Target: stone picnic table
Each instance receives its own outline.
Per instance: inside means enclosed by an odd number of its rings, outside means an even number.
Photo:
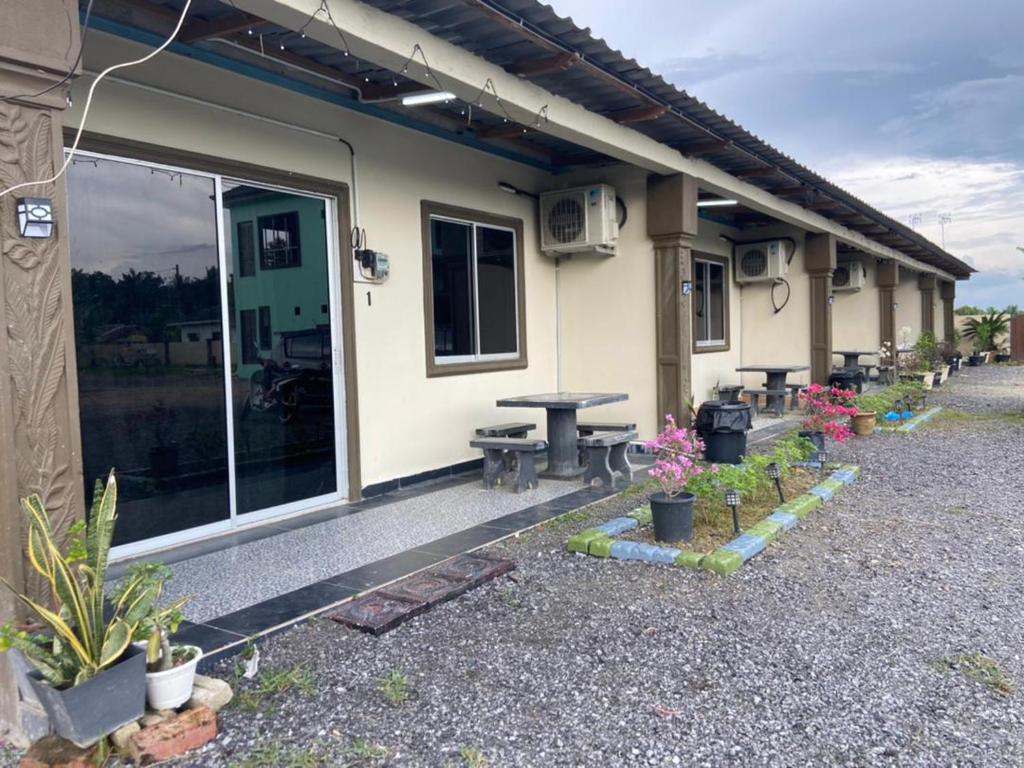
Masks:
[[[577,444],[577,410],[628,400],[628,395],[624,393],[595,393],[561,392],[504,398],[497,401],[498,407],[528,408],[545,408],[547,414],[548,465],[541,477],[564,479],[576,477],[584,472],[584,468],[580,465]]]
[[[854,368],[871,367],[862,365],[859,360],[861,356],[874,355],[879,355],[878,350],[870,351],[833,350],[833,355],[841,355],[844,359],[843,367],[848,368]]]
[[[766,405],[768,410],[775,409],[779,414],[784,410],[784,406],[787,375],[791,373],[810,370],[810,365],[749,365],[735,368],[736,372],[763,372],[766,376],[766,389],[770,392],[782,392],[782,395],[772,394],[766,395]]]

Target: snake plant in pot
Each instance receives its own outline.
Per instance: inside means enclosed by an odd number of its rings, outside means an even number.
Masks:
[[[112,606],[107,607],[104,595],[108,559],[116,517],[117,486],[112,472],[105,485],[97,480],[88,524],[78,523],[71,527],[65,548],[59,547],[48,514],[40,498],[34,495],[20,501],[28,520],[27,560],[49,588],[49,598],[37,598],[18,593],[8,581],[4,583],[46,628],[41,634],[19,629],[8,623],[0,631],[0,651],[18,650],[35,669],[27,679],[43,706],[56,733],[81,747],[88,747],[110,732],[143,716],[145,709],[145,655],[130,642],[141,620],[149,614],[160,592],[150,584],[139,584],[123,592]]]
[[[183,618],[181,609],[191,598],[183,597],[161,608],[154,602],[149,613],[140,620],[133,635],[135,645],[146,650],[146,696],[150,708],[156,710],[174,709],[184,703],[191,697],[197,665],[202,656],[202,649],[192,645],[172,646],[169,639],[177,630]],[[130,567],[127,577],[119,584],[114,599],[119,599],[122,594],[143,588],[156,590],[159,599],[165,585],[172,575],[170,569],[159,563],[137,563]]]
[[[696,496],[684,489],[689,480],[704,473],[706,468],[697,463],[698,456],[705,448],[697,433],[678,426],[670,413],[666,418],[664,430],[654,439],[646,443],[646,448],[656,454],[655,464],[648,472],[658,483],[661,489],[649,497],[655,539],[665,542],[691,541],[693,537],[693,507]],[[713,466],[711,471],[717,471],[717,467]]]

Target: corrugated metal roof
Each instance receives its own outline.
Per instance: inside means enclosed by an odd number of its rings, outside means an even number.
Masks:
[[[657,141],[703,159],[729,173],[834,220],[877,241],[961,278],[975,270],[925,237],[835,185],[702,102],[636,62],[537,0],[362,0],[369,5],[402,18],[511,72],[525,64],[578,54],[571,66],[525,75],[532,82],[591,111],[608,116],[645,107],[667,108],[665,115],[628,125]],[[388,95],[392,88],[418,87],[400,73],[393,72],[257,18],[249,31],[195,39],[192,43],[267,69],[279,69],[282,59],[297,67],[295,77],[326,79],[360,92],[364,101],[372,93]],[[419,116],[449,131],[517,147],[558,166],[613,160],[539,131],[508,130],[503,117],[475,109],[468,120],[461,102],[419,109]],[[151,14],[177,18],[182,0],[139,3],[134,0],[96,0],[97,12],[119,14],[125,22],[153,28]],[[191,17],[201,25],[224,20],[240,11],[220,0],[195,0]],[[301,72],[304,62],[317,69],[315,73]],[[399,112],[400,106],[394,102],[380,106]]]

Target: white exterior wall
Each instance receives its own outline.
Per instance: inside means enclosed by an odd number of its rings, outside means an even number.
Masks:
[[[651,438],[659,429],[662,416],[657,413],[655,298],[655,269],[653,245],[647,234],[646,192],[647,172],[623,167],[591,171],[558,178],[551,188],[564,188],[601,181],[612,185],[627,207],[627,221],[621,231],[615,257],[579,255],[559,261],[559,305],[561,340],[561,388],[566,390],[629,393],[629,400],[578,414],[580,419],[634,421],[643,439]]]
[[[772,304],[770,283],[758,283],[745,285],[738,289],[741,306],[741,353],[742,365],[782,364],[789,365],[810,365],[810,277],[806,271],[804,249],[805,234],[800,230],[786,225],[756,228],[756,235],[745,233],[744,240],[780,237],[791,237],[797,242],[796,252],[790,264],[786,278],[791,290],[789,300],[780,312],[775,313]],[[741,381],[747,388],[763,388],[764,373],[744,373]],[[786,382],[806,384],[810,382],[810,370],[789,375]],[[785,297],[785,285],[775,290],[776,300],[781,304]]]
[[[901,346],[905,343],[912,346],[920,335],[921,327],[921,295],[918,285],[918,273],[900,267],[899,274],[899,284],[895,292],[895,301],[898,305],[895,310],[895,332],[897,345]],[[905,340],[901,332],[906,326],[911,329],[909,336]]]
[[[363,486],[477,458],[480,452],[468,446],[474,428],[524,415],[536,420],[544,436],[544,411],[517,412],[494,406],[499,397],[552,391],[556,387],[554,271],[552,261],[539,253],[534,201],[498,190],[500,179],[529,190],[550,184],[542,172],[196,62],[168,54],[145,68],[146,80],[180,93],[186,86],[194,96],[345,137],[357,148],[359,212],[371,246],[391,256],[391,278],[381,286],[356,284],[354,291],[362,477]],[[420,200],[428,200],[523,219],[529,368],[519,370],[426,378]],[[340,143],[115,82],[101,83],[87,126],[90,131],[346,183],[351,186],[348,151]],[[96,33],[87,47],[86,66],[92,70],[136,55],[139,47]],[[77,81],[67,125],[77,126],[89,78]],[[133,79],[143,70],[131,69]]]
[[[881,344],[881,318],[880,293],[877,282],[877,266],[875,258],[862,258],[859,262],[866,270],[865,287],[858,291],[834,291],[834,301],[832,309],[833,349],[844,350],[859,350],[863,351],[878,350]],[[842,358],[836,355],[832,361],[836,364],[842,364]]]

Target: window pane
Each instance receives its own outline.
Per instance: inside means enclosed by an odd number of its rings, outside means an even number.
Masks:
[[[708,309],[709,337],[711,341],[725,341],[724,328],[724,266],[716,263],[707,263],[708,277]]]
[[[222,327],[214,181],[210,178],[100,158],[79,156],[67,171],[73,302],[86,499],[91,498],[93,482],[116,466],[119,482],[118,516],[114,544],[125,544],[229,518],[223,354],[219,335]]]
[[[240,331],[231,337],[237,510],[239,515],[335,492],[337,485],[331,334],[329,298],[326,208],[324,200],[227,180],[223,182],[225,231],[235,230],[234,222],[256,220],[261,268],[254,277],[234,281],[234,303]],[[228,258],[233,274],[240,274],[242,251],[236,243]]]
[[[513,232],[477,226],[477,262],[480,338],[480,354],[516,353],[517,349],[516,316],[515,241]]]
[[[703,262],[694,262],[693,308],[693,328],[696,341],[700,342],[707,341],[708,337],[707,320],[708,313],[707,264]]]
[[[435,357],[442,357],[475,354],[475,331],[474,327],[472,250],[471,246],[472,228],[468,225],[436,219],[431,219],[432,282],[434,322]]]

